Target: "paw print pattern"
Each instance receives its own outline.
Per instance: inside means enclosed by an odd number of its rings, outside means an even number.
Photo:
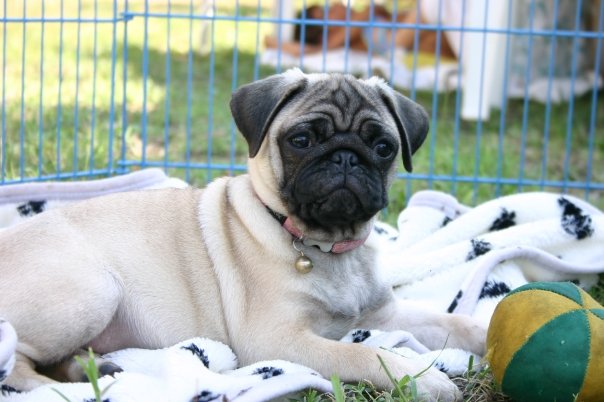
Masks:
[[[558,202],[559,206],[563,209],[562,213],[561,224],[565,232],[576,237],[579,240],[589,237],[593,234],[594,230],[592,224],[592,220],[590,216],[583,213],[582,209],[577,206],[564,197],[559,197]]]
[[[267,379],[270,378],[275,377],[284,373],[283,369],[270,366],[266,367],[262,367],[255,370],[252,374],[255,375],[261,375],[263,379]]]

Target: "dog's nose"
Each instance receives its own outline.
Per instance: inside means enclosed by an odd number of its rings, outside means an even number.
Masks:
[[[359,160],[357,154],[351,151],[347,150],[341,150],[332,154],[331,161],[338,165],[342,166],[344,168],[351,168],[356,166],[359,164]]]

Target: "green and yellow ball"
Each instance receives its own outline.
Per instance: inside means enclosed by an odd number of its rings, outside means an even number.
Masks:
[[[500,385],[503,392],[519,402],[604,401],[604,307],[598,303],[588,294],[574,284],[567,282],[534,282],[518,288],[506,296],[497,306],[490,323],[487,338],[487,358],[496,381]]]

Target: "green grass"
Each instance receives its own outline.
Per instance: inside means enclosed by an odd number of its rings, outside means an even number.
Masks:
[[[215,48],[213,57],[202,51],[201,32],[205,24],[202,20],[150,18],[145,29],[145,18],[138,16],[127,22],[128,36],[124,42],[124,22],[116,23],[115,48],[112,23],[11,23],[0,25],[0,42],[6,46],[1,64],[5,137],[0,143],[1,157],[0,183],[61,174],[77,175],[98,170],[110,172],[138,169],[146,163],[176,162],[242,164],[246,162],[247,148],[244,140],[234,130],[228,106],[235,74],[238,85],[251,81],[255,74],[257,39],[272,31],[269,23],[241,22],[236,32],[233,22],[217,21],[213,24]],[[533,190],[569,191],[583,197],[586,190],[515,183],[522,180],[604,183],[604,137],[600,135],[604,124],[604,102],[597,103],[594,138],[590,138],[591,93],[575,100],[569,125],[569,103],[552,104],[548,122],[546,105],[528,101],[528,114],[524,114],[524,100],[510,100],[503,116],[495,109],[488,121],[481,123],[460,121],[458,137],[454,136],[458,105],[456,92],[450,92],[433,97],[432,93],[417,93],[417,101],[426,108],[432,120],[430,136],[414,158],[414,174],[434,176],[427,179],[405,176],[394,184],[384,219],[392,223],[410,195],[420,189],[431,188],[452,193],[465,203],[476,204],[500,195]],[[168,174],[185,178],[195,185],[203,185],[217,175],[238,173],[228,170],[190,169],[166,168]],[[372,395],[363,400],[389,400],[366,384],[345,387],[348,393]],[[7,2],[7,16],[21,19],[23,2]],[[46,1],[44,12],[45,17],[59,17],[61,3]],[[256,1],[241,1],[240,14],[256,17]],[[112,1],[99,0],[97,12],[103,18],[112,16]],[[27,2],[26,17],[39,17],[43,14],[39,2]],[[170,8],[173,15],[190,13],[188,2],[175,1]],[[474,178],[496,178],[511,180],[513,184],[473,183]],[[589,201],[602,208],[604,201],[603,191],[590,191]],[[95,12],[93,1],[83,0],[81,15],[90,18]],[[235,9],[231,2],[220,2],[219,15],[234,15]],[[150,12],[167,13],[167,2],[151,2]],[[604,288],[602,284],[591,292],[600,302],[604,301]],[[77,7],[65,5],[64,16],[77,17]],[[130,1],[130,10],[143,11],[143,2]],[[271,68],[259,66],[259,77],[275,72]],[[269,17],[270,11],[266,5],[261,14]],[[454,177],[458,180],[439,180],[439,176]],[[118,59],[112,65],[113,52]],[[230,151],[233,146],[235,150],[232,160]],[[588,169],[590,158],[593,168]]]

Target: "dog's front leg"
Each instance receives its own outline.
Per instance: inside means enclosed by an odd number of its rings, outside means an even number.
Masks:
[[[389,378],[378,356],[382,359],[383,363],[397,380],[407,375],[414,376],[423,373],[416,378],[418,392],[429,401],[455,401],[459,399],[460,393],[458,389],[445,374],[433,368],[428,369],[424,363],[412,360],[388,351],[368,347],[364,345],[340,342],[321,337],[308,330],[302,330],[298,332],[283,333],[275,337],[271,336],[270,340],[262,345],[257,345],[253,348],[265,358],[283,359],[307,366],[317,371],[328,379],[336,373],[342,381],[352,383],[367,380],[379,389],[386,390],[394,389],[394,385]]]
[[[464,349],[481,356],[485,355],[485,346],[487,329],[472,317],[456,314],[436,313],[432,311],[419,309],[416,304],[412,304],[399,300],[393,299],[390,303],[366,317],[360,325],[360,328],[388,330],[405,330],[412,333],[418,340],[431,350],[438,350],[448,347]]]

